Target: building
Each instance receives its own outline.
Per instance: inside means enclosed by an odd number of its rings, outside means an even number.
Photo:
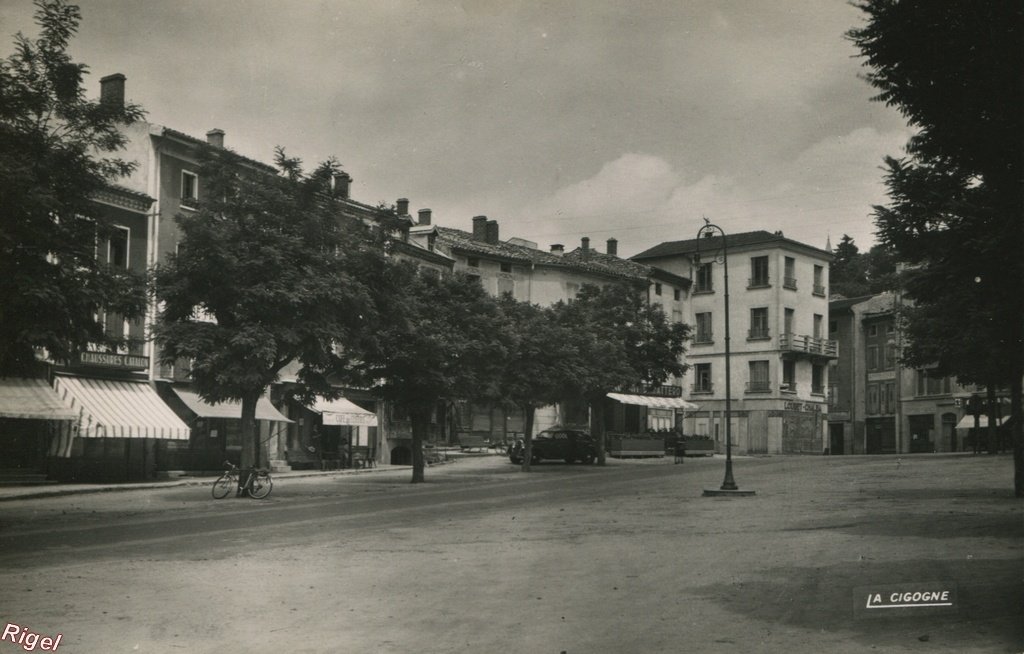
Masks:
[[[741,453],[822,453],[824,446],[828,364],[838,356],[837,343],[827,337],[828,305],[827,295],[829,252],[787,238],[780,232],[757,231],[716,237],[662,243],[630,259],[694,279],[690,301],[685,305],[684,320],[695,326],[687,358],[691,367],[684,397],[701,408],[687,416],[685,431],[714,438],[718,451],[724,451],[724,419],[726,392],[725,323],[725,294],[729,296],[730,375],[733,446]],[[726,266],[733,272],[726,289]],[[727,259],[721,257],[727,244]]]
[[[934,374],[925,369],[913,369],[900,366],[899,361],[903,338],[898,319],[900,296],[894,293],[883,293],[878,295],[835,299],[830,302],[830,337],[838,341],[840,354],[829,373],[829,449],[832,454],[884,454],[964,451],[968,446],[968,434],[974,423],[967,410],[968,398],[975,394],[985,395],[977,387],[960,385],[954,378]]]
[[[499,223],[484,216],[473,217],[471,231],[433,225],[429,210],[420,213],[418,222],[410,231],[410,238],[453,259],[454,269],[478,278],[485,290],[496,297],[508,293],[517,300],[545,306],[573,299],[585,284],[601,285],[626,281],[644,288],[648,302],[660,304],[671,319],[682,321],[692,282],[687,277],[617,256],[617,239],[608,239],[605,253],[591,247],[589,238],[582,237],[579,246],[569,251],[561,244],[552,244],[548,250],[541,250],[536,243],[518,238],[501,240]],[[618,401],[609,400],[606,416],[609,430],[641,432],[651,428],[670,428],[676,424],[678,412],[689,406],[681,397],[680,380],[673,380],[664,386],[653,389],[633,389],[621,393]],[[434,437],[457,440],[459,431],[501,443],[522,435],[524,422],[521,412],[497,407],[459,403],[452,412],[439,411]],[[589,412],[581,403],[565,402],[538,410],[535,417],[535,433],[555,425],[589,427]]]

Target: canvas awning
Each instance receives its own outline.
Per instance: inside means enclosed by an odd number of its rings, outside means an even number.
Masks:
[[[174,392],[185,404],[189,409],[199,417],[206,418],[218,418],[241,419],[241,401],[227,401],[211,404],[202,399],[196,392],[185,389],[173,388]],[[284,422],[294,422],[279,412],[267,397],[261,397],[257,403],[255,414],[256,420],[264,420]]]
[[[643,406],[653,408],[694,410],[698,409],[698,406],[681,398],[649,396],[618,393],[608,393],[607,397],[622,403]]]
[[[49,384],[44,379],[28,378],[2,378],[0,382],[0,417],[9,418],[48,420],[76,420],[79,414],[65,403]]]
[[[377,415],[360,407],[345,398],[340,398],[333,400],[326,400],[318,397],[316,403],[310,409],[323,415],[323,425],[372,426],[378,426]]]
[[[956,424],[956,429],[972,429],[975,425],[973,415],[966,415]],[[980,415],[978,421],[979,428],[987,428],[989,423],[987,415]],[[1008,416],[1001,418],[997,418],[995,423],[997,426],[1001,425],[1010,418]]]
[[[53,382],[58,393],[80,415],[78,437],[149,438],[171,440],[189,440],[190,430],[164,402],[147,382],[142,382],[63,376],[57,376]]]

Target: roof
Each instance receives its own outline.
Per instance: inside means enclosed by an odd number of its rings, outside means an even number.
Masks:
[[[172,137],[197,145],[209,145],[206,140],[197,138],[182,132],[164,126],[160,126],[163,135]],[[248,164],[267,170],[276,174],[278,171],[275,166],[241,155],[228,148],[221,148],[230,152]]]
[[[718,250],[722,245],[722,236],[714,236],[709,238],[691,239],[677,241],[663,242],[630,258],[636,260],[650,259],[692,254],[698,251],[698,243],[700,251]],[[782,232],[770,232],[763,230],[726,235],[729,249],[762,245],[786,245],[813,252],[831,260],[832,254],[824,250],[784,237]]]
[[[869,295],[850,298],[846,298],[829,301],[829,311],[830,313],[847,310],[853,306],[864,302],[871,299],[874,296]]]
[[[492,243],[474,239],[471,233],[458,229],[436,226],[438,238],[447,246],[455,250],[510,262],[568,268],[600,275],[636,280],[646,279],[651,275],[653,267],[589,249],[585,253],[581,247],[562,255],[558,255],[531,247],[503,241]]]

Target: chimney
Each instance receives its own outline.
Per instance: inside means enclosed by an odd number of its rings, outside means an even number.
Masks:
[[[123,108],[125,101],[125,83],[126,77],[122,74],[116,73],[101,78],[100,83],[101,87],[100,102],[103,104],[112,104]]]
[[[581,246],[584,253],[588,252],[590,248],[589,247],[590,241],[589,237],[582,237],[581,242]]]
[[[497,220],[491,220],[486,223],[486,242],[492,244],[497,244],[499,241],[499,226]]]
[[[550,252],[555,255],[560,256],[564,254],[564,244],[550,244]]]
[[[477,216],[472,219],[473,225],[472,236],[473,240],[482,241],[486,241],[487,229],[487,216]]]
[[[607,254],[617,256],[617,239],[613,238],[609,238],[607,241]]]
[[[219,128],[215,128],[206,133],[208,145],[223,149],[225,132]]]
[[[431,209],[426,208],[418,210],[418,225],[431,225]]]
[[[352,180],[351,176],[342,171],[333,175],[333,191],[336,196],[346,200],[350,198],[350,187]]]
[[[408,215],[409,200],[406,198],[399,198],[396,203],[396,211],[399,216],[404,216]]]

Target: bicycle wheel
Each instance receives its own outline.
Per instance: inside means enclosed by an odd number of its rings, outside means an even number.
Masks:
[[[233,475],[228,473],[224,473],[216,480],[212,488],[212,495],[214,499],[222,499],[228,496],[237,486],[237,482]]]
[[[272,489],[272,479],[268,472],[258,472],[251,475],[248,491],[250,496],[255,499],[262,499],[268,496]]]

